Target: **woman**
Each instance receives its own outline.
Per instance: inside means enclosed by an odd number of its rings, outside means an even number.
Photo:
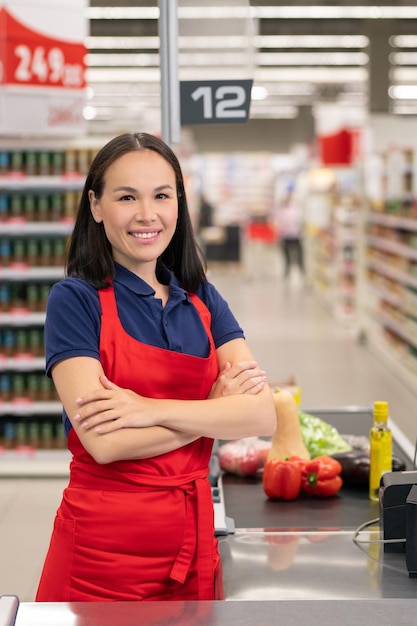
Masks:
[[[98,151],[87,176],[68,253],[66,278],[53,287],[48,298],[45,334],[47,373],[52,377],[64,408],[63,417],[73,458],[70,469],[70,480],[59,507],[37,594],[37,601],[152,600],[205,600],[222,598],[220,562],[213,526],[213,511],[208,469],[214,437],[223,439],[272,434],[276,424],[272,395],[263,372],[259,369],[227,304],[207,280],[193,234],[180,166],[172,150],[157,137],[143,133],[118,136]]]

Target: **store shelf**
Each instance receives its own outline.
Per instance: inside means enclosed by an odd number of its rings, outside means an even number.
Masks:
[[[75,173],[70,175],[54,176],[27,176],[23,174],[19,174],[4,176],[0,176],[0,190],[11,191],[27,190],[30,191],[41,191],[45,190],[49,191],[60,190],[80,190],[84,184],[85,178]]]
[[[52,382],[45,374],[45,358],[43,354],[43,331],[47,296],[53,284],[64,277],[65,250],[74,227],[75,215],[89,162],[93,156],[89,149],[73,149],[64,147],[39,148],[28,141],[26,146],[16,145],[10,139],[10,145],[2,150],[2,173],[0,177],[0,350],[0,475],[48,476],[53,475],[65,475],[68,471],[68,453],[60,448],[67,448],[61,417],[62,409]]]
[[[416,219],[395,215],[391,215],[384,213],[371,212],[368,217],[368,222],[372,224],[377,224],[385,226],[392,228],[397,228],[417,232],[417,221]]]
[[[41,402],[26,400],[28,401],[4,402],[0,402],[0,416],[9,415],[13,414],[17,416],[24,416],[29,415],[45,417],[48,416],[56,416],[62,414],[62,407],[61,403],[52,401],[46,402]]]
[[[21,356],[7,357],[0,357],[0,371],[11,370],[18,372],[22,372],[36,370],[45,370],[45,358],[41,357],[34,357],[25,354]],[[2,405],[0,403],[0,408]]]
[[[45,321],[46,312],[29,312],[31,311],[17,309],[14,313],[12,309],[10,312],[0,312],[0,326],[19,326],[23,327],[31,325],[43,325]],[[1,362],[1,356],[0,358],[0,364]]]
[[[385,262],[372,259],[368,259],[366,263],[367,267],[375,270],[381,274],[403,285],[407,285],[413,287],[417,289],[417,278],[404,271],[399,270]]]
[[[57,281],[64,277],[64,269],[61,267],[31,267],[23,265],[22,266],[12,267],[13,266],[5,267],[0,267],[0,279],[12,281],[16,281],[41,280],[39,281],[48,280]]]
[[[37,235],[42,236],[48,236],[52,235],[57,236],[67,236],[71,234],[74,226],[74,219],[67,218],[69,219],[56,222],[29,222],[23,219],[13,221],[3,222],[1,228],[2,237],[11,236],[17,236],[19,237]]]
[[[384,159],[385,167],[380,173],[381,181],[387,182],[376,186],[388,195],[384,198],[375,198],[370,200],[370,208],[364,222],[364,283],[368,295],[363,322],[370,347],[406,382],[410,388],[417,389],[417,220],[414,216],[415,210],[415,186],[413,162],[414,158],[413,150],[388,150]],[[397,159],[401,167],[390,168],[391,159]]]
[[[67,450],[35,450],[24,447],[20,451],[0,449],[0,477],[16,477],[37,478],[41,477],[48,478],[54,477],[56,478],[67,477],[69,474],[69,466],[71,459],[71,453]]]
[[[367,244],[372,247],[376,249],[400,256],[403,258],[413,260],[417,260],[417,249],[411,247],[388,239],[385,239],[381,237],[369,236],[367,239]]]

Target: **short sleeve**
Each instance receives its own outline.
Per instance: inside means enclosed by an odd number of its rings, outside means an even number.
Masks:
[[[48,295],[44,333],[45,341],[46,373],[50,376],[52,366],[59,361],[70,357],[87,356],[99,359],[100,324],[101,314],[99,299],[97,290],[81,279],[67,278],[53,285]]]
[[[215,347],[218,348],[229,341],[238,338],[244,338],[244,332],[231,310],[227,302],[211,282],[204,282],[197,294],[207,306],[211,314],[211,329],[214,341]]]

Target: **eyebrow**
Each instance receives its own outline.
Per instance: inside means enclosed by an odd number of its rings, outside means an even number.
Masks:
[[[113,189],[113,192],[118,192],[123,191],[133,193],[138,193],[138,189],[128,186],[120,186]],[[169,189],[173,190],[173,187],[169,184],[164,184],[159,186],[154,189],[155,192],[159,192],[165,189]]]

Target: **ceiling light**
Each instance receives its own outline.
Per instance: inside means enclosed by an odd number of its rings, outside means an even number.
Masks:
[[[97,109],[92,106],[88,105],[84,107],[83,112],[83,116],[85,120],[94,120],[97,116]]]
[[[257,53],[256,57],[258,65],[298,65],[302,66],[311,65],[323,66],[328,65],[338,66],[349,65],[353,66],[360,65],[366,65],[369,60],[368,55],[362,52],[290,52],[286,53],[278,52],[273,53]]]
[[[266,88],[262,86],[253,86],[251,92],[251,99],[257,101],[263,100],[267,98],[268,96],[268,92]]]
[[[160,63],[160,58],[159,54],[146,54],[148,53],[140,54],[123,54],[112,53],[108,54],[98,53],[88,53],[86,56],[86,60],[88,67],[108,67],[106,66],[115,67],[159,67]]]
[[[413,48],[417,47],[417,35],[400,35],[398,36],[394,36],[390,37],[389,42],[391,46],[396,47],[404,48],[409,47]]]
[[[254,37],[255,46],[259,48],[278,48],[276,49],[288,48],[363,48],[369,45],[369,38],[362,35],[347,35],[343,36],[337,35],[271,35],[269,36],[263,35]]]
[[[121,83],[142,82],[153,83],[160,82],[160,72],[159,68],[87,68],[86,73],[88,84],[101,83]]]
[[[417,100],[417,85],[396,85],[390,87],[388,91],[390,97],[394,99],[402,99],[406,100],[408,99],[413,100]]]
[[[279,49],[288,48],[366,48],[369,44],[369,38],[362,35],[269,35],[250,37],[250,41],[254,44],[255,48],[275,48]],[[86,40],[87,49],[136,49],[159,50],[160,42],[158,36],[141,37],[131,36],[88,36]],[[240,49],[245,48],[248,43],[248,36],[212,36],[179,36],[178,41],[178,50],[193,49],[203,49],[212,50],[216,48],[225,49],[235,48]]]
[[[282,68],[262,67],[255,69],[255,81],[258,83],[270,82],[274,81],[278,82],[282,81],[287,83],[300,81],[301,82],[340,84],[345,84],[350,82],[359,83],[368,81],[368,73],[366,68],[362,67],[352,67],[348,68],[344,67],[294,67]]]
[[[257,103],[257,106],[251,107],[251,113],[250,115],[251,119],[257,118],[280,119],[295,119],[298,115],[298,107],[294,105],[272,105],[265,103],[267,105],[264,107],[258,105],[261,103]]]
[[[417,19],[417,6],[325,6],[321,5],[309,6],[292,6],[285,6],[182,6],[178,6],[178,19],[185,19],[304,19]],[[159,19],[159,7],[128,7],[86,7],[86,19],[95,20],[115,20],[120,19],[131,20]]]
[[[258,6],[254,8],[254,17],[264,19],[371,19],[410,19],[417,18],[417,6],[327,6],[318,5],[314,6]]]
[[[157,20],[159,17],[159,9],[156,7],[86,7],[86,17],[90,20],[122,19],[126,20],[130,19],[137,20],[153,19]]]
[[[403,115],[417,115],[417,105],[411,105],[407,103],[406,105],[402,104],[395,104],[393,108],[393,113]]]
[[[417,65],[417,52],[397,52],[389,54],[389,59],[392,64],[399,65]]]
[[[159,37],[154,36],[150,37],[122,36],[90,36],[86,38],[85,43],[88,49],[159,49],[160,42]]]
[[[390,70],[390,76],[392,83],[397,84],[410,84],[417,83],[417,68],[415,67],[397,66]]]

